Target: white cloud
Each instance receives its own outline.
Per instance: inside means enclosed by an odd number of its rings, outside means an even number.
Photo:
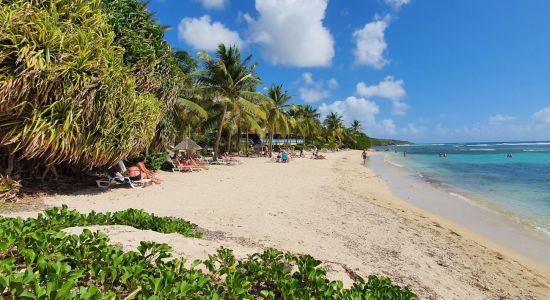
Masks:
[[[397,134],[396,127],[393,120],[389,119],[384,119],[380,124],[379,126],[381,130],[382,133],[392,135]]]
[[[323,26],[323,21],[328,2],[327,0],[310,0],[306,1],[292,0],[256,0],[256,9],[259,14],[259,19],[250,21],[250,31],[252,41],[262,46],[262,55],[273,64],[287,65],[301,67],[307,67],[330,66],[334,54],[334,41],[329,29]]]
[[[400,9],[400,7],[409,3],[410,3],[411,0],[384,0],[385,3],[390,6],[396,11]]]
[[[322,80],[316,81],[313,79],[313,75],[309,72],[302,73],[302,80],[303,86],[299,88],[298,92],[300,98],[309,103],[317,102],[330,96],[332,91],[338,87],[338,82],[333,78],[326,82],[326,84]],[[328,88],[324,86],[327,85]]]
[[[392,76],[387,76],[384,80],[380,82],[376,85],[369,86],[363,82],[359,82],[356,86],[356,93],[361,96],[366,97],[378,97],[387,99],[392,100],[400,100],[406,96],[406,92],[404,88],[404,80],[397,80]]]
[[[227,1],[228,0],[197,0],[207,9],[223,9]]]
[[[379,108],[377,104],[362,98],[351,96],[342,101],[334,101],[333,103],[329,104],[322,103],[318,108],[323,120],[330,112],[334,112],[342,116],[344,122],[347,126],[354,120],[359,120],[365,129],[376,127],[376,116],[379,112]]]
[[[244,21],[249,24],[253,22],[255,20],[247,13],[243,13],[242,11],[238,11],[237,18],[237,22],[241,22]]]
[[[404,135],[408,136],[413,135],[417,135],[424,131],[424,128],[420,128],[416,126],[416,125],[412,123],[408,123],[406,127],[402,128],[401,131]]]
[[[308,84],[312,84],[314,83],[313,78],[313,77],[312,73],[308,72],[306,72],[302,74],[302,78],[305,83]]]
[[[212,22],[209,15],[205,15],[199,18],[186,18],[182,19],[178,27],[178,38],[183,41],[192,46],[194,49],[199,50],[214,51],[217,47],[219,43],[223,43],[227,45],[235,45],[241,47],[245,44],[244,43],[237,32],[232,31],[223,24],[219,22]]]
[[[516,119],[513,117],[508,115],[504,115],[496,114],[498,115],[491,116],[488,118],[488,122],[493,125],[496,125],[505,122],[510,121]]]
[[[536,122],[541,123],[550,123],[550,106],[536,112],[533,114],[533,118]]]
[[[305,102],[310,103],[317,102],[330,96],[330,92],[321,88],[317,87],[313,87],[309,88],[305,87],[303,87],[299,89],[299,94],[300,98],[304,100]]]
[[[405,115],[410,106],[404,102],[398,101],[392,101],[392,113],[395,115]]]
[[[380,82],[376,85],[369,86],[363,82],[359,82],[356,86],[356,94],[363,97],[375,97],[387,99],[392,101],[393,114],[398,115],[405,115],[410,106],[401,100],[406,96],[406,92],[404,88],[404,80],[397,80],[392,76],[387,76],[384,80]]]
[[[362,28],[357,30],[353,33],[353,37],[356,43],[356,46],[354,50],[355,60],[357,64],[370,66],[376,69],[381,69],[390,62],[384,56],[387,46],[384,34],[385,29],[389,26],[390,18],[389,16],[385,16],[384,18],[376,17],[373,22],[368,23]]]
[[[329,88],[332,89],[337,89],[339,87],[339,83],[338,82],[335,78],[331,78],[327,83]]]

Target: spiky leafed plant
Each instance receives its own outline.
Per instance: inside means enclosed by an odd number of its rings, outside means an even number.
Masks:
[[[290,117],[288,113],[290,106],[287,102],[292,98],[286,90],[283,90],[283,85],[278,85],[272,84],[267,90],[267,96],[271,100],[266,103],[267,104],[265,108],[267,113],[267,122],[269,134],[269,152],[271,155],[273,144],[273,136],[278,131],[281,133],[288,135],[290,132]]]
[[[137,88],[139,92],[151,93],[161,100],[163,116],[156,129],[156,134],[151,146],[155,150],[161,150],[169,144],[173,143],[178,130],[178,112],[174,106],[183,89],[190,81],[188,74],[191,70],[182,66],[183,53],[174,53],[169,45],[164,39],[164,34],[167,28],[162,26],[154,19],[154,15],[147,8],[147,3],[140,0],[102,0],[102,10],[107,17],[107,21],[112,27],[115,34],[115,43],[124,48],[124,63],[132,69],[137,83]]]
[[[231,45],[228,49],[225,45],[220,44],[216,52],[216,59],[212,59],[207,53],[201,53],[201,59],[204,65],[204,69],[198,78],[198,82],[199,86],[194,88],[192,93],[205,95],[221,106],[221,110],[214,148],[214,160],[217,160],[219,153],[219,147],[222,133],[225,127],[226,115],[228,109],[245,111],[261,118],[265,118],[265,112],[252,101],[263,96],[261,94],[253,91],[257,85],[261,82],[254,70],[257,66],[257,63],[250,63],[253,56],[249,55],[243,61],[239,48]]]
[[[101,11],[99,0],[74,0],[69,2],[65,0],[14,0],[0,3],[0,87],[0,147],[10,147],[12,156],[15,152],[20,158],[33,159],[43,165],[67,163],[82,167],[90,167],[115,161],[144,148],[149,144],[160,116],[161,105],[153,95],[146,93],[138,94],[132,73],[123,63],[123,50],[114,44],[114,34]]]

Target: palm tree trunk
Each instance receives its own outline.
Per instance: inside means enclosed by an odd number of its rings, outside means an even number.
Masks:
[[[230,129],[228,131],[228,138],[227,151],[230,155],[231,153],[231,147],[232,133]]]
[[[270,158],[272,156],[273,140],[273,136],[274,126],[272,126],[269,135],[270,133],[269,140],[269,154]]]
[[[240,144],[241,138],[242,135],[240,130],[241,130],[240,126],[238,126],[237,129],[237,138],[235,140],[236,145],[235,146],[237,150],[237,152],[240,152],[240,148],[241,148]],[[247,150],[248,152],[248,149]]]
[[[221,117],[220,125],[217,133],[216,140],[214,146],[214,153],[213,160],[216,161],[217,161],[219,154],[219,148],[222,132],[224,126],[224,122],[225,116],[227,109],[227,102],[226,104],[225,102],[224,107]]]
[[[246,141],[247,153],[249,149],[249,131],[247,128],[246,137]]]

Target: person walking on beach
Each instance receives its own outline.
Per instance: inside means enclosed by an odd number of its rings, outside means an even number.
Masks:
[[[362,155],[363,160],[363,164],[366,165],[367,157],[367,150],[365,150],[367,149],[363,150]]]

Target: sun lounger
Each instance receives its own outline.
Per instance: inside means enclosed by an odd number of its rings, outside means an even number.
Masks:
[[[105,165],[102,169],[108,177],[106,181],[105,179],[96,180],[96,183],[99,188],[109,188],[113,184],[123,185],[127,185],[131,187],[131,188],[144,187],[147,185],[153,184],[152,183],[151,179],[131,180],[128,176],[124,176],[118,172],[117,172],[113,178]]]
[[[175,172],[190,172],[201,171],[202,169],[203,168],[193,166],[191,165],[184,165],[180,163],[180,162],[176,160],[172,160],[172,164],[173,166],[172,171]]]

